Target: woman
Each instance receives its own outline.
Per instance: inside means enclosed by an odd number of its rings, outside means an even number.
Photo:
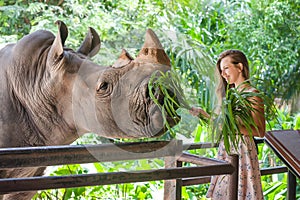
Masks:
[[[253,106],[252,117],[257,127],[252,127],[251,135],[242,123],[238,124],[240,132],[242,133],[244,141],[240,141],[237,149],[232,148],[232,150],[239,155],[239,169],[238,192],[238,200],[263,200],[263,196],[261,183],[261,179],[256,146],[253,139],[248,135],[259,137],[264,137],[265,131],[265,126],[264,107],[261,99],[257,96],[253,96],[253,102],[257,102]],[[220,104],[226,93],[226,88],[235,87],[239,90],[254,92],[258,91],[250,85],[249,78],[249,68],[247,59],[243,52],[236,50],[226,50],[220,54],[216,66],[216,70],[220,80],[217,92]],[[208,190],[207,197],[211,198],[214,200],[218,199],[223,200],[228,200],[228,194],[230,186],[228,185],[229,175],[221,175],[219,176],[213,176]],[[223,141],[221,140],[218,151],[217,159],[219,159],[228,161],[228,158]],[[200,108],[192,108],[190,112],[194,115],[208,115]]]

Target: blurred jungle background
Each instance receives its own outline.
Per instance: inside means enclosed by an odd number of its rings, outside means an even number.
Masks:
[[[57,20],[63,20],[69,29],[69,36],[65,45],[77,49],[82,41],[89,27],[93,27],[99,34],[102,42],[100,53],[92,59],[101,65],[112,65],[124,48],[135,57],[143,43],[146,28],[152,28],[158,36],[171,60],[173,70],[177,72],[182,78],[182,85],[187,96],[195,106],[200,106],[207,110],[211,110],[214,105],[215,88],[214,73],[216,58],[218,54],[226,49],[241,49],[249,59],[254,85],[274,102],[278,111],[278,119],[271,119],[267,125],[267,130],[286,129],[300,129],[300,29],[300,0],[294,0],[178,0],[44,0],[34,1],[18,0],[14,1],[6,0],[0,0],[0,41],[1,47],[7,43],[15,42],[27,34],[39,29],[47,29],[56,34],[57,28],[54,23]],[[152,182],[124,184],[40,191],[33,199],[162,199],[163,191],[163,181],[154,181]],[[164,167],[164,161],[159,159],[90,164],[58,166],[48,169],[48,175],[80,174],[96,172],[109,172],[127,170],[152,169]],[[180,111],[183,120],[174,129],[176,138],[181,139],[185,142],[210,142],[208,131],[197,118],[190,116],[186,110]],[[287,188],[287,174],[275,174],[262,177],[263,188],[265,199],[285,199]],[[284,165],[265,144],[259,144],[259,159],[262,167],[279,166]],[[195,186],[183,187],[182,192],[183,199],[204,199],[209,184],[204,184]],[[86,144],[103,143],[108,141],[93,134],[87,134],[73,144]],[[213,148],[191,151],[201,156],[214,157],[217,150]],[[170,139],[170,134],[166,133],[161,139]],[[299,199],[300,189],[298,183],[297,193]]]

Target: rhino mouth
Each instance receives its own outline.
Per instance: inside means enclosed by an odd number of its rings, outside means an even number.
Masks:
[[[180,118],[179,115],[171,116],[166,113],[161,113],[163,112],[161,108],[164,104],[164,99],[165,97],[161,91],[161,90],[157,89],[151,93],[154,94],[154,99],[150,97],[150,92],[147,84],[145,84],[141,87],[142,91],[138,94],[140,94],[139,99],[135,105],[133,110],[137,111],[135,114],[135,123],[142,127],[140,130],[143,135],[147,137],[156,137],[164,134],[167,130],[166,123],[171,127],[175,126],[179,122]],[[172,91],[168,91],[168,94],[173,95]],[[174,107],[175,111],[178,107]]]
[[[176,114],[175,114],[172,116],[166,113],[166,120],[168,124],[172,127],[176,125],[179,121],[180,120],[180,116]],[[157,90],[153,92],[155,93],[154,94],[155,98],[160,106],[164,106],[165,102],[164,101],[165,97],[162,92],[161,90]],[[175,94],[170,90],[169,89],[167,93],[174,98],[175,102],[179,103],[178,102],[178,99],[177,99]],[[173,104],[173,109],[176,110],[178,109],[178,106],[174,105]],[[151,103],[156,105],[156,104],[152,99],[152,101]],[[162,112],[161,110],[160,108],[160,112]],[[150,92],[148,91],[147,91],[148,93]],[[151,117],[151,112],[150,115]]]

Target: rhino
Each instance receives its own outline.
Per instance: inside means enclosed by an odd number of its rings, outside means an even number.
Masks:
[[[155,137],[165,132],[163,119],[161,111],[149,96],[148,85],[150,76],[156,71],[167,72],[170,68],[170,61],[155,33],[150,29],[146,30],[145,41],[136,58],[131,57],[127,51],[123,49],[118,59],[110,66],[100,66],[90,59],[97,54],[100,48],[100,37],[93,28],[89,28],[88,33],[77,51],[65,46],[68,33],[67,26],[61,21],[57,21],[58,32],[55,36],[52,32],[45,30],[39,30],[25,36],[16,43],[5,46],[0,52],[0,79],[1,85],[0,94],[0,148],[30,146],[61,145],[70,144],[82,135],[91,132],[107,138],[132,138]],[[45,168],[22,168],[9,170],[0,170],[0,178],[38,176],[42,176]],[[36,192],[22,192],[3,195],[1,199],[30,199]],[[166,119],[172,124],[172,116]]]

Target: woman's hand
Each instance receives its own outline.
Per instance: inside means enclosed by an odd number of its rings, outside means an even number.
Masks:
[[[210,116],[207,112],[200,108],[196,107],[192,107],[189,111],[191,115],[202,118],[203,117],[209,119],[210,117]]]

